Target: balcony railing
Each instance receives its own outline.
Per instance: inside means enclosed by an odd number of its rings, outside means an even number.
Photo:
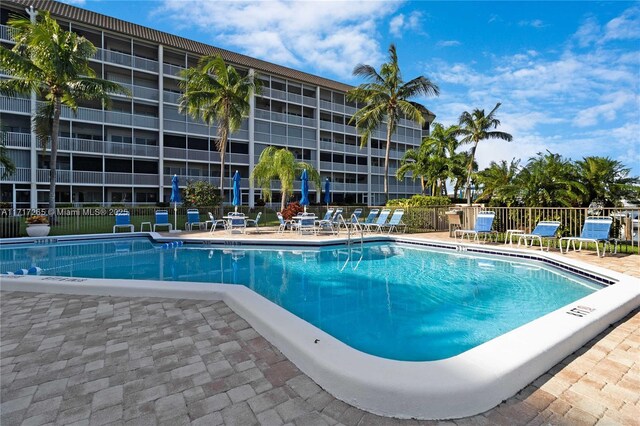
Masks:
[[[98,48],[94,58],[96,60],[131,67],[138,69],[154,72],[158,72],[159,67],[157,61],[128,54],[105,49]]]

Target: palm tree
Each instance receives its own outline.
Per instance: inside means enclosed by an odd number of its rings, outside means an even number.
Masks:
[[[479,141],[487,139],[499,139],[509,141],[513,140],[511,134],[499,131],[491,131],[490,129],[495,129],[500,125],[500,121],[495,117],[496,110],[500,107],[501,103],[497,103],[491,112],[486,116],[484,110],[474,109],[472,113],[467,112],[463,112],[459,119],[460,128],[456,134],[464,136],[459,142],[464,144],[468,143],[472,143],[471,154],[471,159],[467,166],[467,180],[466,189],[467,203],[471,205],[471,177],[473,170],[473,163],[475,159],[475,155]]]
[[[504,160],[498,163],[492,161],[489,167],[476,174],[477,182],[483,186],[482,194],[475,200],[476,202],[485,201],[485,202],[492,201],[509,205],[515,199],[511,195],[513,192],[514,181],[518,173],[520,160],[513,159],[509,164]]]
[[[217,147],[220,153],[221,172],[220,177],[220,191],[222,199],[224,198],[225,156],[229,135],[239,129],[242,124],[242,120],[248,116],[250,111],[250,99],[254,92],[259,92],[259,82],[253,74],[242,75],[232,65],[226,65],[220,54],[201,57],[197,66],[184,70],[179,74],[185,79],[180,82],[180,86],[184,93],[180,98],[179,111],[185,112],[195,119],[201,119],[210,126],[217,125]]]
[[[50,214],[55,215],[56,174],[58,141],[62,106],[66,106],[76,112],[79,100],[97,100],[102,102],[103,106],[108,106],[110,102],[109,93],[129,93],[118,84],[97,78],[96,74],[89,64],[89,59],[94,56],[96,49],[90,41],[74,33],[63,30],[48,12],[42,12],[34,23],[24,17],[13,17],[7,22],[14,30],[13,37],[15,44],[11,50],[0,46],[0,67],[12,78],[0,81],[0,92],[12,96],[20,94],[27,95],[34,92],[45,101],[38,108],[37,114],[32,119],[40,140],[45,144],[50,140],[50,173],[49,206]]]
[[[317,188],[320,188],[320,176],[316,169],[308,163],[296,160],[292,152],[283,147],[279,149],[273,146],[269,146],[260,155],[259,160],[251,174],[250,178],[260,186],[265,197],[269,202],[272,198],[271,187],[271,180],[278,179],[281,184],[281,211],[284,210],[287,198],[292,194],[294,180],[299,177],[304,169],[306,169],[310,180],[315,183]]]
[[[605,157],[589,156],[580,161],[576,161],[578,176],[579,181],[586,187],[587,195],[583,205],[587,205],[596,200],[601,201],[608,206],[614,206],[619,203],[622,199],[637,200],[640,196],[640,187],[636,186],[640,181],[637,177],[629,177],[630,169],[625,167],[621,162]]]
[[[421,95],[426,96],[439,95],[439,87],[424,76],[417,77],[405,83],[400,72],[395,44],[391,44],[389,48],[389,61],[381,65],[379,73],[372,65],[358,64],[353,71],[353,75],[362,77],[369,81],[351,90],[347,94],[348,100],[364,103],[364,107],[360,108],[351,119],[350,123],[354,122],[360,133],[362,147],[366,145],[371,134],[386,121],[386,141],[384,175],[384,184],[385,202],[388,198],[388,179],[389,159],[392,135],[396,129],[399,119],[403,116],[422,124],[426,121],[423,114],[425,108],[421,105],[408,99]]]

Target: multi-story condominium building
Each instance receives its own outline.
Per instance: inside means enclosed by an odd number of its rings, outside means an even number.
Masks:
[[[269,145],[288,148],[300,159],[314,164],[323,178],[331,179],[333,203],[350,202],[376,204],[382,202],[385,130],[375,133],[365,148],[360,148],[360,139],[354,126],[348,123],[358,106],[344,98],[349,85],[274,64],[50,0],[3,0],[0,4],[0,42],[10,49],[13,45],[8,19],[14,14],[27,15],[25,8],[32,6],[37,10],[48,10],[63,28],[83,35],[99,49],[90,64],[99,77],[119,83],[129,89],[131,96],[114,95],[111,108],[105,110],[98,102],[83,102],[75,114],[67,108],[63,109],[59,145],[56,198],[58,203],[123,203],[143,204],[169,200],[172,175],[179,175],[181,186],[191,180],[205,180],[230,189],[233,172],[238,169],[242,177],[242,204],[252,206],[263,194],[247,179],[262,151]],[[178,71],[196,65],[200,56],[219,53],[225,60],[243,72],[253,72],[261,79],[263,88],[251,101],[251,112],[240,130],[231,136],[225,165],[229,179],[221,183],[219,155],[215,145],[216,129],[178,112],[179,86]],[[0,183],[0,201],[12,203],[14,207],[45,207],[48,199],[49,163],[47,155],[41,155],[34,135],[31,131],[30,119],[38,99],[0,96],[0,118],[4,143],[17,171]],[[405,150],[418,146],[434,117],[430,112],[424,128],[412,121],[401,119],[391,147],[390,178],[390,197],[402,197],[421,192],[419,183],[411,179],[397,181],[394,174]],[[320,201],[319,189],[315,195],[312,187],[311,200]],[[278,182],[274,182],[272,187],[277,195]],[[0,78],[8,77],[0,69]]]

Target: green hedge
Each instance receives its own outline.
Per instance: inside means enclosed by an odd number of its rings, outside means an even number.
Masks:
[[[393,207],[419,207],[442,206],[446,206],[451,204],[450,198],[445,196],[435,196],[415,195],[410,198],[406,199],[397,199],[389,200],[386,204],[386,206]]]

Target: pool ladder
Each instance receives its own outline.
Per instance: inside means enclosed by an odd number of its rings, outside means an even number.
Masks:
[[[362,249],[364,238],[364,231],[362,226],[359,222],[356,216],[352,213],[351,219],[351,223],[347,223],[342,215],[343,214],[339,214],[337,219],[338,225],[338,231],[339,233],[340,226],[343,225],[347,231],[347,246],[351,246],[353,243],[351,235],[352,227],[357,228],[360,232],[360,245]]]

